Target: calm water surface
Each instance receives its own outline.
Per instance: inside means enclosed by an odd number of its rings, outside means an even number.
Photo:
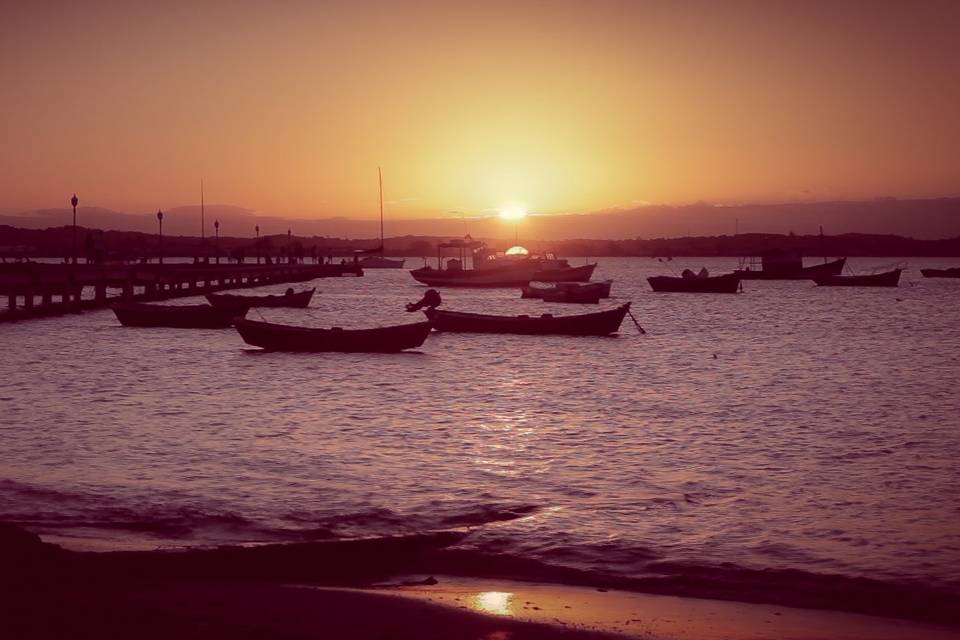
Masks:
[[[898,289],[821,289],[808,282],[745,282],[742,296],[653,294],[644,277],[706,264],[715,274],[735,267],[736,260],[601,259],[597,277],[615,279],[610,306],[628,299],[648,335],[640,336],[628,317],[618,338],[576,338],[434,334],[418,354],[267,354],[245,346],[234,331],[121,328],[110,310],[0,326],[0,519],[15,521],[72,548],[128,548],[364,536],[478,525],[466,546],[590,570],[641,576],[658,562],[796,569],[957,587],[960,574],[960,280],[924,280],[918,268],[953,264],[948,260],[912,260]],[[366,277],[321,280],[310,310],[253,310],[250,317],[315,326],[361,327],[420,320],[401,309],[425,290],[404,271],[369,271]],[[515,290],[443,291],[446,308],[508,313],[578,313],[585,307],[520,300]],[[855,270],[891,261],[853,259]]]

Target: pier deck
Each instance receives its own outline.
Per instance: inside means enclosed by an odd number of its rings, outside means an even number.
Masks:
[[[181,297],[202,295],[210,292],[349,275],[363,276],[363,271],[356,263],[342,264],[291,264],[269,265],[246,264],[232,265],[201,264],[75,265],[35,263],[0,264],[0,298],[7,297],[7,307],[0,310],[0,322],[79,312],[85,309],[104,308],[117,301],[153,301]],[[84,290],[89,290],[93,295],[84,296]]]

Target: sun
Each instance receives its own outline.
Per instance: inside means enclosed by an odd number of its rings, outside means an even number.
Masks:
[[[515,221],[523,219],[527,216],[527,211],[525,206],[517,204],[503,206],[499,212],[499,217],[504,220]]]

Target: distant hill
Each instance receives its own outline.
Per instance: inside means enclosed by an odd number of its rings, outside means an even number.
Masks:
[[[960,198],[902,200],[887,198],[868,201],[736,205],[720,206],[704,203],[682,206],[647,206],[582,214],[533,215],[522,221],[517,229],[522,241],[582,239],[597,240],[610,239],[713,236],[751,233],[816,234],[821,224],[829,235],[851,233],[890,234],[923,239],[960,237]],[[301,236],[368,238],[378,236],[379,221],[336,217],[320,219],[296,219],[261,214],[248,209],[227,205],[207,205],[205,209],[206,234],[213,236],[213,220],[219,220],[221,235],[253,237],[255,225],[260,225],[260,234],[285,234],[288,229]],[[386,219],[386,231],[389,236],[462,236],[469,233],[475,237],[509,238],[514,236],[514,227],[494,217],[464,218],[452,217],[412,219]],[[155,213],[125,213],[94,207],[79,207],[78,224],[92,228],[153,233],[157,228]],[[72,224],[70,209],[47,209],[0,217],[0,225],[37,229]],[[184,206],[163,211],[165,234],[198,236],[200,232],[200,206]]]

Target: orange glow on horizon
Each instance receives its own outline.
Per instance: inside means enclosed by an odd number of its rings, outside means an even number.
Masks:
[[[953,38],[960,11],[956,3],[734,3],[498,2],[472,6],[429,0],[419,3],[292,2],[272,5],[219,2],[152,5],[106,0],[92,4],[22,3],[10,8],[0,25],[0,82],[4,88],[0,120],[6,153],[0,155],[0,213],[63,206],[65,194],[82,191],[86,203],[131,212],[199,203],[199,178],[204,177],[207,202],[244,206],[266,216],[377,218],[376,166],[389,178],[384,207],[391,218],[491,215],[520,196],[544,214],[635,207],[642,203],[734,202],[954,195],[960,188],[954,169],[960,165],[960,82],[960,51]]]

